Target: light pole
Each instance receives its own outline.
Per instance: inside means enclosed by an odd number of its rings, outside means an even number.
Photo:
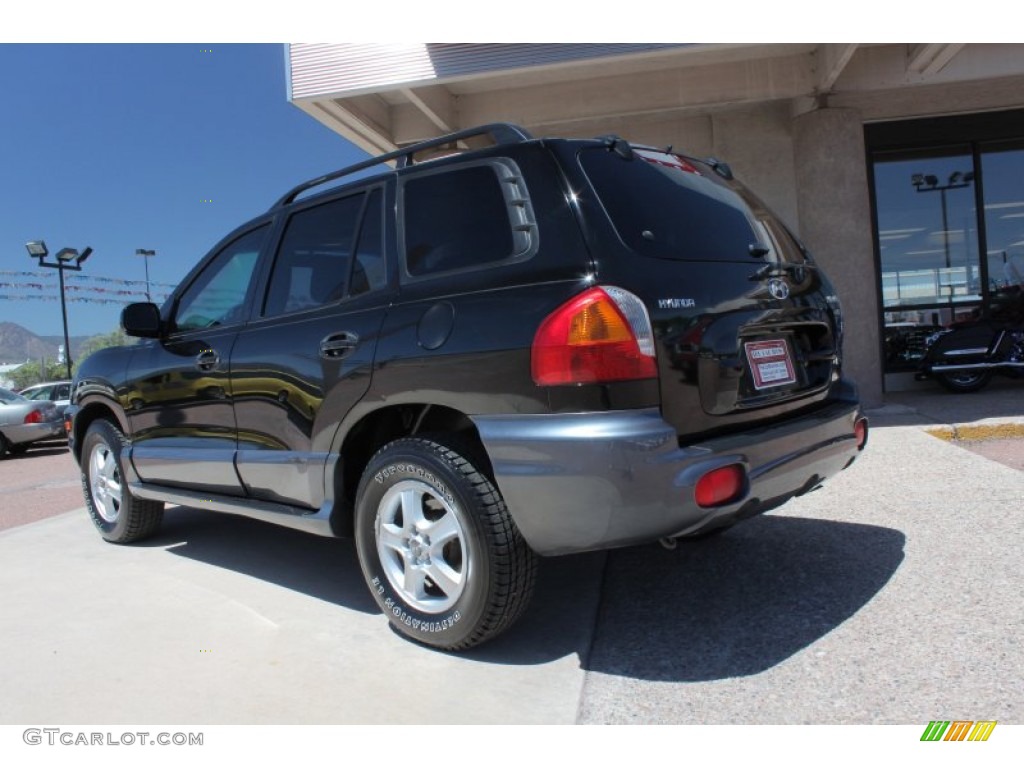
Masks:
[[[44,261],[49,254],[44,240],[27,242],[26,248],[31,258],[37,259],[40,267],[54,268],[58,270],[60,296],[63,324],[65,359],[68,380],[72,378],[72,367],[66,307],[64,278],[63,274],[65,270],[81,271],[82,265],[92,253],[92,247],[86,247],[80,255],[76,249],[68,248],[63,248],[55,256],[57,262],[50,262]]]
[[[949,236],[946,194],[948,190],[968,187],[974,179],[974,172],[968,172],[964,173],[957,171],[950,174],[946,185],[938,185],[938,178],[934,175],[913,174],[912,183],[917,192],[939,192],[941,197],[941,205],[945,264],[947,271],[947,277],[950,281],[950,297],[952,301],[953,288],[950,275],[951,261],[949,246]]]
[[[140,249],[135,250],[136,255],[143,257],[145,265],[146,291],[147,300],[152,302],[150,291],[150,286],[148,270],[148,258],[156,255],[156,250]]]

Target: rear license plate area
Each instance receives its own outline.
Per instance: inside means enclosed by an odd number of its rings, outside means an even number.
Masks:
[[[762,391],[778,387],[792,386],[798,382],[791,352],[785,339],[779,338],[754,341],[744,343],[744,349],[754,388],[758,391]]]

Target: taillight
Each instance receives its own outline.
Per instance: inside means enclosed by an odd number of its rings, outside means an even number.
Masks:
[[[599,383],[628,380],[655,378],[657,374],[655,359],[653,334],[645,306],[634,294],[613,286],[591,288],[562,305],[544,320],[534,338],[532,349],[532,373],[534,381],[541,386]]]
[[[698,480],[694,491],[696,503],[702,508],[721,506],[735,501],[741,497],[745,491],[746,482],[744,469],[741,465],[733,464],[713,470],[704,475]]]
[[[41,423],[43,420],[42,412],[38,410],[33,410],[27,414],[24,418],[23,422],[26,424],[34,424]]]

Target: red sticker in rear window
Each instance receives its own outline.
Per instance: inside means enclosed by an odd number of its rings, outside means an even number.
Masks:
[[[661,166],[671,168],[698,175],[702,175],[698,169],[680,156],[661,152],[654,152],[647,150],[642,150],[636,149],[635,153],[650,163]]]

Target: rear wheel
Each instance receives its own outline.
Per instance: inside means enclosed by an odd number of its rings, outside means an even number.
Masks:
[[[356,506],[355,535],[360,562],[367,584],[384,613],[399,632],[418,642],[448,650],[462,650],[491,639],[512,625],[528,604],[535,580],[536,557],[522,538],[495,486],[463,453],[441,442],[423,438],[404,438],[388,444],[371,459],[361,479]]]
[[[977,391],[985,387],[991,379],[992,374],[990,370],[969,370],[946,373],[938,373],[934,374],[939,383],[951,392],[960,393],[968,393]]]
[[[5,438],[3,434],[0,434],[0,459],[4,458],[8,453],[11,449],[11,445],[7,439]]]
[[[81,477],[86,506],[93,521],[105,540],[115,543],[129,543],[149,537],[159,529],[163,513],[163,502],[140,499],[132,495],[124,478],[122,453],[127,441],[117,427],[105,419],[98,419],[89,426],[82,444]]]

